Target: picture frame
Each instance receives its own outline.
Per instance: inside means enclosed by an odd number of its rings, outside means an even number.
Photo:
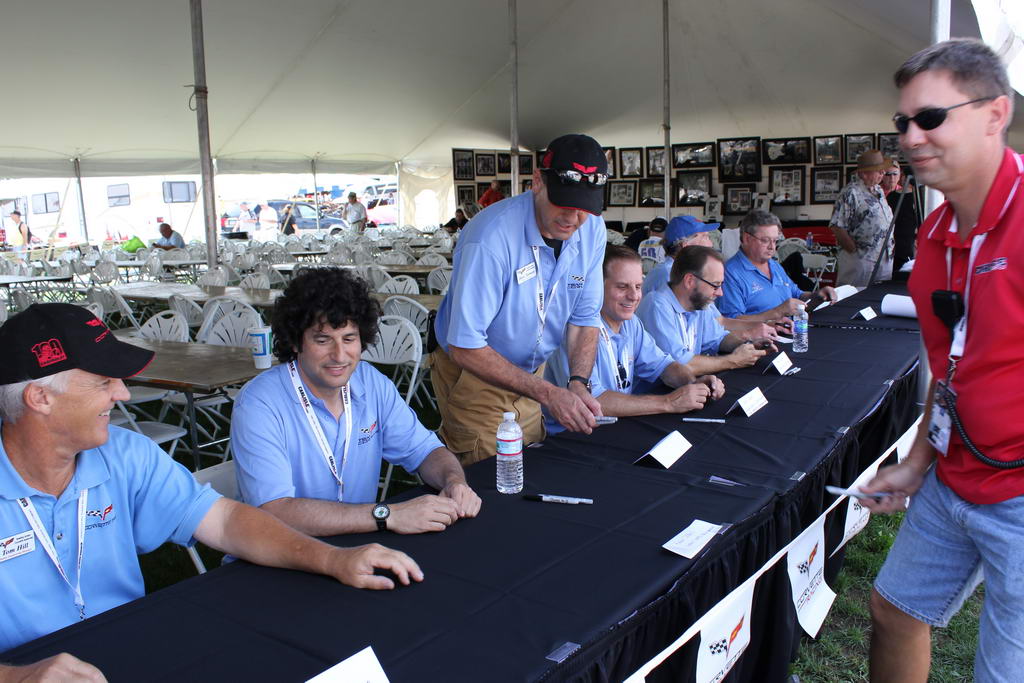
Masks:
[[[877,142],[878,148],[884,157],[892,159],[897,159],[901,164],[906,162],[907,160],[899,144],[899,133],[877,133]]]
[[[717,140],[718,167],[718,180],[722,183],[738,181],[757,182],[761,180],[761,164],[760,137],[746,137],[744,138],[721,138]],[[726,205],[730,204],[726,199]]]
[[[518,168],[520,176],[532,176],[534,167],[534,157],[531,153],[527,152],[518,154]]]
[[[838,135],[830,135],[826,136],[816,136],[813,138],[814,158],[814,165],[832,165],[842,163],[843,159],[842,136]]]
[[[486,182],[476,182],[476,189],[477,191],[476,196],[476,202],[478,203],[484,194],[490,186],[490,181]]]
[[[475,176],[496,176],[496,156],[494,152],[488,153],[475,152]]]
[[[857,165],[850,165],[845,167],[845,171],[844,176],[845,184],[848,184],[857,178],[856,173]]]
[[[723,201],[723,211],[724,215],[745,215],[753,206],[756,193],[756,183],[737,183],[723,185],[724,200]]]
[[[704,209],[705,221],[716,221],[720,222],[722,219],[722,198],[718,195],[709,197],[706,201]]]
[[[457,204],[460,208],[466,203],[475,204],[477,199],[476,188],[474,185],[458,185],[456,188]]]
[[[497,172],[500,174],[511,174],[511,153],[497,153]]]
[[[664,147],[646,147],[647,173],[648,178],[664,176],[665,168]]]
[[[756,195],[754,202],[754,208],[765,211],[770,211],[772,195],[769,193],[762,194],[760,193]]]
[[[807,167],[800,165],[791,166],[774,166],[769,169],[769,194],[773,197],[772,205],[802,205],[806,203],[805,182],[806,178],[805,173]]]
[[[644,167],[643,160],[644,152],[642,147],[635,148],[619,148],[619,163],[618,170],[620,178],[640,178],[644,176]]]
[[[861,133],[859,134],[846,134],[844,137],[844,153],[845,163],[856,163],[859,156],[864,152],[875,148],[875,137],[874,133]]]
[[[712,174],[711,169],[705,170],[683,170],[677,171],[674,187],[673,206],[677,207],[694,206],[704,206],[708,197],[711,196],[712,184]]]
[[[474,152],[470,149],[453,149],[453,175],[455,181],[471,181],[475,180]]]
[[[638,181],[638,186],[637,205],[640,207],[665,207],[664,188],[664,180],[661,178],[646,178]]]
[[[794,138],[768,138],[762,139],[762,161],[764,165],[787,164],[809,164],[811,160],[811,137],[796,137]]]
[[[512,196],[511,180],[499,180],[499,188],[502,194],[506,198]]]
[[[533,182],[532,177],[521,181],[521,191],[523,192],[532,191]]]
[[[829,166],[811,167],[810,188],[811,197],[810,204],[833,204],[837,198],[842,188],[843,166]]]
[[[672,144],[673,168],[677,169],[707,167],[714,167],[716,163],[716,144],[710,141],[705,142]]]
[[[637,181],[633,180],[617,180],[608,182],[607,203],[607,207],[631,207],[636,205],[637,191]]]
[[[616,168],[616,147],[602,147],[604,152],[607,164],[607,174],[609,179],[613,179],[617,177]]]
[[[540,169],[544,168],[543,159],[546,153],[546,150],[540,150],[535,152],[535,164],[536,168]]]

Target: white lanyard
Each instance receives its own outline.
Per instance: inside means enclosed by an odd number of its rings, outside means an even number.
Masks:
[[[549,294],[545,298],[539,246],[532,246],[532,250],[536,273],[536,297],[535,302],[537,311],[539,318],[539,326],[534,353],[536,353],[536,349],[540,347],[543,340],[544,329],[548,307],[555,294],[557,283],[557,277],[553,282]]]
[[[617,367],[615,355],[609,332],[606,328],[604,321],[602,321],[602,325],[600,329],[600,333],[609,357],[613,367],[613,374],[617,390],[622,393],[629,384],[632,367],[632,359],[630,354],[627,354],[627,349],[624,345],[621,351],[619,362],[626,374],[625,378],[621,377]]]
[[[88,493],[88,489],[83,489],[80,493],[78,498],[77,539],[77,560],[76,583],[72,585],[58,557],[55,547],[38,514],[32,501],[28,498],[23,497],[18,499],[19,504],[33,531],[62,578],[74,594],[74,603],[79,610],[79,618],[85,620],[85,603],[80,589],[82,560],[84,551],[85,524]]]
[[[343,503],[344,487],[342,476],[347,460],[351,438],[352,427],[351,404],[348,384],[342,386],[341,391],[345,423],[345,441],[343,449],[343,458],[340,470],[337,466],[333,451],[328,442],[319,421],[314,412],[312,404],[298,374],[296,362],[292,360],[287,366],[292,384],[309,424],[315,440],[327,465],[338,484],[338,501]]]
[[[695,328],[690,327],[687,323],[683,312],[679,312],[678,314],[680,326],[682,333],[682,340],[685,347],[685,350],[697,354],[697,349],[695,349]]]

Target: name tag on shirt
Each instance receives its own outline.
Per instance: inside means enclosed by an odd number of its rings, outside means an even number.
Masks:
[[[517,284],[521,284],[536,277],[537,274],[536,269],[536,264],[532,262],[516,270],[516,274]]]
[[[34,551],[35,547],[35,536],[33,531],[29,530],[0,540],[0,562],[8,560]]]
[[[936,387],[928,433],[928,441],[936,450],[944,456],[948,454],[948,449],[951,430],[951,418],[946,408],[944,401],[949,399],[955,403],[956,395],[953,390],[940,381]]]

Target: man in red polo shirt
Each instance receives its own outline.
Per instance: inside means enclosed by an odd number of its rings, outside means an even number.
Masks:
[[[1024,161],[1005,144],[1006,130],[1013,116],[1013,95],[1000,59],[980,41],[959,39],[933,45],[910,58],[894,75],[900,99],[894,123],[919,181],[943,192],[947,200],[925,220],[918,232],[918,257],[909,283],[934,379],[916,441],[903,463],[883,470],[864,488],[865,492],[889,494],[867,505],[874,513],[902,510],[909,495],[914,497],[898,536],[877,579],[872,597],[871,681],[926,681],[930,665],[930,626],[945,626],[984,576],[986,587],[974,673],[977,681],[1018,681],[1024,671],[1024,466],[1024,413],[1016,402],[1024,374]]]

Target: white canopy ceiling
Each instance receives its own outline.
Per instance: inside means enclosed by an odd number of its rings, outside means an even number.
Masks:
[[[510,79],[506,0],[301,0],[284,4],[265,0],[205,0],[204,11],[212,150],[220,172],[306,171],[315,156],[322,172],[393,172],[395,163],[450,165],[451,147],[499,148],[508,146]],[[5,0],[2,35],[7,73],[4,104],[0,110],[0,175],[15,177],[69,175],[71,157],[80,157],[84,176],[197,172],[196,122],[188,104],[193,78],[188,0],[103,0],[52,2]],[[905,57],[928,43],[929,0],[671,0],[672,141],[685,142],[741,135],[776,137],[890,130],[895,97],[890,75]],[[520,80],[520,139],[526,148],[543,148],[552,137],[571,131],[588,132],[607,146],[661,145],[662,89],[661,3],[656,0],[519,0]],[[953,0],[952,35],[979,35],[968,0]],[[1024,117],[1017,116],[1010,142],[1024,143]]]

